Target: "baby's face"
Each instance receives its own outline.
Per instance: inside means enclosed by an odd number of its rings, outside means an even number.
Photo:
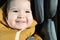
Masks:
[[[8,14],[8,18],[7,21],[10,27],[16,29],[24,30],[25,29],[31,25],[33,21],[32,13],[30,5],[30,2],[28,1],[16,0],[11,2],[9,10],[7,10]]]

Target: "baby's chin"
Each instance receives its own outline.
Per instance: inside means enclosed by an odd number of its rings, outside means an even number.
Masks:
[[[15,29],[19,30],[23,30],[27,28],[28,26],[27,25],[23,26],[25,25],[20,26],[22,25],[18,26],[16,24]]]

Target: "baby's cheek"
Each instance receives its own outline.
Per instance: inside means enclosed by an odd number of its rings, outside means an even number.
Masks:
[[[28,22],[28,26],[30,26],[32,24],[33,18],[32,14],[30,13],[26,15],[27,20]]]
[[[28,17],[28,26],[30,26],[32,24],[33,20],[33,18],[32,17]]]
[[[11,25],[15,23],[15,22],[14,18],[12,18],[8,19],[8,20]]]

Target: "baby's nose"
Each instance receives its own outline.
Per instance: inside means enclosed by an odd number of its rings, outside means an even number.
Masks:
[[[26,14],[23,12],[21,12],[18,14],[18,18],[24,18]]]

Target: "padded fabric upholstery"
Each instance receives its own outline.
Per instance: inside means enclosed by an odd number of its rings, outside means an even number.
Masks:
[[[44,0],[44,12],[45,16],[43,17],[50,18],[51,18],[55,16],[56,14],[58,4],[58,0]]]
[[[34,0],[35,6],[35,10],[36,16],[38,23],[42,23],[44,20],[44,0]]]
[[[57,40],[57,36],[56,32],[55,28],[56,30],[55,25],[55,23],[53,19],[56,14],[58,4],[58,0],[35,0],[35,6],[36,16],[38,20],[38,24],[39,23],[36,28],[36,33],[44,39],[42,40]],[[40,23],[41,21],[41,25]],[[52,20],[53,20],[53,21],[52,22]]]
[[[49,19],[45,21],[42,28],[42,31],[41,31],[44,36],[44,38],[42,39],[47,40],[57,40],[57,37],[55,27],[54,21],[53,21],[50,19]],[[44,31],[45,31],[45,32],[44,33]]]

